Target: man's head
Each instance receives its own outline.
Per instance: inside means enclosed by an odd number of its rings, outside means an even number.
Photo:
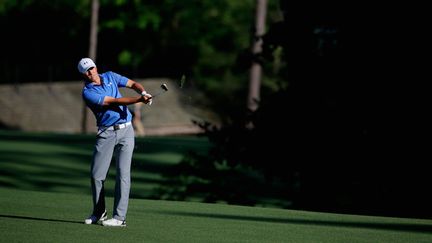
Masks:
[[[88,58],[83,58],[79,61],[78,66],[78,71],[83,74],[85,74],[89,69],[93,67],[94,67],[95,69],[96,65],[92,59]]]
[[[80,73],[84,76],[86,80],[91,82],[100,83],[100,78],[97,69],[96,65],[92,59],[88,58],[83,58],[79,61],[78,65],[78,69]]]

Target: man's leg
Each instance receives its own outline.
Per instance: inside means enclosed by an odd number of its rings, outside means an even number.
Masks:
[[[91,167],[91,184],[94,208],[93,209],[93,215],[98,216],[102,215],[105,210],[105,205],[104,184],[110,165],[112,158],[113,152],[115,145],[116,139],[114,131],[102,131],[97,137],[93,157],[93,161]]]
[[[129,199],[131,178],[130,176],[132,156],[135,144],[134,130],[132,126],[127,127],[127,128],[117,131],[117,135],[119,139],[116,149],[116,168],[117,170],[116,175],[115,196],[114,201],[113,218],[120,220],[125,220],[127,212]]]

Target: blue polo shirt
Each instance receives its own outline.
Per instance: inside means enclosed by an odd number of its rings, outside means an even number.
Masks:
[[[104,73],[99,74],[102,81],[102,85],[95,85],[91,82],[87,82],[83,88],[82,92],[82,96],[87,106],[91,109],[95,116],[97,121],[97,126],[110,126],[124,123],[128,122],[132,120],[132,115],[126,105],[117,105],[103,106],[103,101],[106,96],[117,98],[123,97],[119,91],[119,88],[126,87],[127,82],[128,78],[125,77],[113,72],[109,71]]]

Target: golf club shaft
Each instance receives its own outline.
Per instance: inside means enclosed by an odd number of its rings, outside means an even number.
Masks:
[[[158,96],[164,92],[166,91],[161,91],[159,92],[154,95],[153,94],[151,98]]]
[[[168,89],[166,85],[167,84],[162,84],[161,87],[162,90],[157,93],[156,94],[151,96],[150,99],[154,97],[158,96],[163,93],[167,91],[168,91]]]
[[[167,91],[165,90],[163,90],[159,92],[154,95],[153,94],[151,98],[158,96]]]

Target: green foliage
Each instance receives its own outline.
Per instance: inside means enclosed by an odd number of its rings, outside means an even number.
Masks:
[[[17,0],[0,0],[0,14],[6,14],[10,11],[14,9],[23,9],[30,5],[33,1],[31,0],[15,1]]]
[[[157,197],[173,200],[192,200],[198,198],[205,202],[223,202],[231,204],[250,205],[263,205],[275,207],[286,207],[291,206],[298,190],[291,185],[299,181],[290,175],[292,171],[286,169],[286,165],[279,163],[287,154],[274,147],[274,151],[261,156],[262,149],[267,149],[262,143],[263,139],[257,134],[259,129],[249,129],[245,127],[246,122],[250,122],[251,117],[234,117],[232,121],[219,128],[207,123],[198,123],[206,132],[205,134],[213,145],[207,154],[203,155],[191,153],[184,157],[180,163],[173,166],[165,175],[167,181],[156,193]],[[274,139],[264,139],[265,144],[274,144]]]
[[[29,8],[36,6],[42,6],[48,10],[51,9],[55,9],[59,10],[67,8],[72,9],[81,16],[85,17],[90,15],[89,8],[92,0],[76,0],[72,1],[68,0],[20,0],[21,1],[13,0],[0,0],[0,15],[7,15],[11,13],[9,12],[16,11],[21,11],[25,12]]]
[[[126,50],[122,51],[119,55],[119,61],[120,65],[130,65],[132,62],[132,55],[130,51]]]
[[[244,59],[239,58],[240,54],[249,52],[255,12],[255,1],[207,0],[187,0],[181,1],[169,0],[153,1],[135,0],[131,1],[119,0],[100,0],[97,59],[103,66],[134,78],[155,77],[178,77],[182,74],[188,74],[188,85],[198,88],[206,94],[207,102],[197,97],[193,100],[195,105],[208,104],[210,108],[224,116],[224,111],[234,111],[245,107],[249,76],[250,56]],[[1,26],[5,36],[16,36],[16,40],[9,39],[3,40],[0,62],[6,72],[0,73],[0,82],[28,82],[52,80],[72,80],[78,77],[76,70],[76,60],[88,54],[88,39],[92,0],[69,1],[65,0],[39,0],[11,1],[1,0],[0,15],[4,17]],[[277,90],[277,78],[271,73],[272,67],[265,67],[263,84],[264,92]],[[277,11],[277,0],[271,0],[269,4],[269,13],[268,24],[271,24],[271,13]],[[29,41],[26,33],[36,32]],[[15,32],[16,28],[21,29],[20,34]],[[19,60],[18,56],[27,56]]]
[[[161,19],[157,12],[153,11],[148,11],[144,13],[146,14],[139,15],[137,21],[137,27],[140,29],[145,29],[149,27],[149,25],[152,29],[157,30],[158,30],[160,25]]]
[[[267,181],[262,172],[250,166],[238,164],[235,165],[221,158],[217,158],[212,152],[208,155],[203,155],[192,153],[184,157],[180,163],[173,166],[165,174],[166,182],[155,191],[155,197],[168,200],[181,200],[192,201],[197,200],[209,203],[224,203],[240,205],[259,205],[275,207],[287,207],[289,201],[284,198],[276,197],[276,191],[283,189],[280,183],[273,181]]]

